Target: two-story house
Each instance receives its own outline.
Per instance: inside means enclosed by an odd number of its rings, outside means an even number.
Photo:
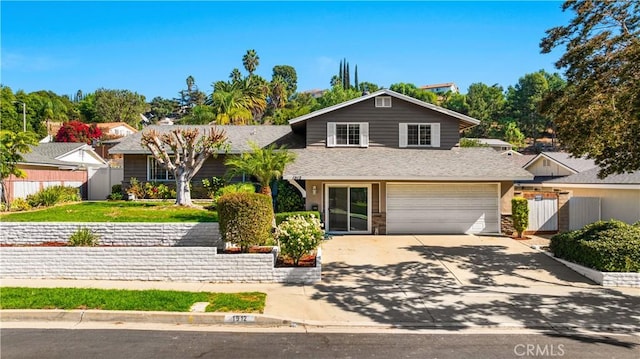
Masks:
[[[381,234],[432,233],[501,233],[501,215],[510,215],[514,181],[533,179],[532,175],[511,161],[505,161],[498,152],[490,148],[457,148],[461,130],[477,125],[479,120],[388,90],[385,89],[290,120],[290,126],[220,126],[228,135],[232,154],[248,150],[247,141],[252,141],[264,146],[274,143],[288,144],[297,155],[295,162],[287,166],[283,177],[298,186],[305,195],[307,209],[318,209],[323,214],[326,230],[332,233],[377,233]],[[169,175],[157,165],[148,152],[140,144],[140,135],[136,134],[126,139],[111,151],[124,154],[125,182],[131,177],[149,180],[170,180]],[[198,174],[199,178],[224,173],[223,156],[209,160]]]

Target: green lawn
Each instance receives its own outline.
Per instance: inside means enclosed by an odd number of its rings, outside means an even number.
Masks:
[[[56,206],[40,210],[0,214],[0,222],[155,222],[218,222],[217,212],[196,208],[186,208],[174,206],[172,202],[138,202],[116,201],[103,201],[99,202],[86,202]]]
[[[74,288],[43,288],[1,287],[0,292],[0,309],[89,309],[186,312],[197,302],[209,302],[206,312],[263,313],[267,294],[258,292],[232,293],[185,292],[177,291],[151,290],[136,291],[132,290],[117,290]]]

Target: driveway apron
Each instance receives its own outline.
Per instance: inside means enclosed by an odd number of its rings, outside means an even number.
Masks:
[[[407,326],[453,328],[483,326],[510,326],[544,328],[562,326],[567,327],[601,327],[640,328],[640,316],[636,309],[640,307],[640,289],[611,289],[600,287],[540,252],[505,237],[476,236],[408,235],[404,236],[335,236],[323,244],[323,281],[314,286],[313,299],[326,302],[377,323]]]

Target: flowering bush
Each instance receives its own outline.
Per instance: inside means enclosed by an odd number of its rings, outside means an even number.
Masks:
[[[306,217],[298,215],[294,215],[278,225],[275,235],[279,243],[280,249],[283,254],[292,258],[297,267],[300,258],[304,255],[317,248],[324,237],[324,232],[321,228],[320,219],[314,216]]]
[[[95,124],[89,125],[76,120],[64,123],[57,133],[55,138],[56,142],[84,142],[91,145],[93,139],[99,139],[102,135],[102,131]]]

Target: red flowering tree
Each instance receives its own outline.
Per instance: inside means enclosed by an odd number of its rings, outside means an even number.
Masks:
[[[102,135],[102,131],[94,124],[90,126],[82,122],[75,120],[64,123],[57,133],[55,139],[56,142],[84,142],[91,145],[93,139],[99,139]]]

